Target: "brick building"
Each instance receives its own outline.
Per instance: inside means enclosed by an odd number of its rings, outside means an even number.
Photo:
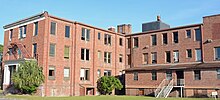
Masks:
[[[126,91],[126,95],[150,95],[158,97],[176,96],[177,97],[191,97],[202,96],[207,97],[211,96],[212,92],[217,92],[220,96],[220,64],[219,60],[220,56],[220,15],[214,15],[212,16],[203,17],[203,23],[177,27],[171,28],[167,27],[167,28],[160,27],[148,29],[141,29],[144,30],[149,30],[140,33],[128,34],[126,35],[126,39],[128,43],[126,50],[126,65],[132,68],[125,69]],[[157,23],[154,22],[146,23],[150,26],[155,26],[155,24],[162,22],[158,16]]]
[[[5,88],[11,84],[11,76],[18,66],[20,61],[29,60],[36,60],[43,69],[45,77],[45,83],[41,86],[40,91],[42,95],[49,96],[68,96],[72,95],[76,96],[83,95],[96,95],[96,83],[98,78],[105,75],[108,76],[112,75],[115,76],[121,75],[124,68],[125,56],[125,33],[119,33],[115,32],[115,28],[112,27],[106,30],[85,24],[79,22],[71,21],[50,15],[46,12],[27,18],[4,26],[5,31],[4,40],[4,59],[3,57],[4,65],[4,80],[3,84]],[[122,28],[129,25],[121,25]]]
[[[220,95],[220,68],[219,64],[220,54],[220,29],[220,15],[208,16],[203,18],[203,23],[177,27],[172,28],[167,24],[161,21],[159,16],[157,17],[157,21],[142,24],[143,32],[137,33],[132,33],[131,25],[127,24],[117,25],[117,33],[115,28],[111,27],[107,30],[99,28],[89,25],[56,17],[45,12],[4,26],[5,31],[4,40],[3,64],[4,74],[4,80],[3,82],[4,88],[10,86],[12,73],[17,69],[20,61],[29,60],[37,60],[38,64],[43,67],[45,78],[45,83],[40,87],[39,92],[45,96],[69,96],[90,95],[94,95],[98,94],[96,87],[96,82],[98,78],[105,75],[120,76],[125,73],[125,89],[126,95],[151,95],[160,97],[167,96],[183,96],[187,97],[192,96],[210,96],[211,92],[218,92]]]

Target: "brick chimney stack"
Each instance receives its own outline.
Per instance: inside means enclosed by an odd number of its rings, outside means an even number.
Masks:
[[[161,21],[161,18],[159,14],[157,17],[157,21]]]
[[[109,27],[108,30],[114,32],[116,31],[115,27]]]

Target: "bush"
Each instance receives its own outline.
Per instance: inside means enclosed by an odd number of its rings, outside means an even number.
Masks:
[[[101,77],[99,80],[98,78],[97,84],[97,88],[101,95],[104,95],[109,94],[110,95],[114,89],[119,89],[120,91],[123,87],[123,86],[120,81],[120,80],[112,76],[105,76]]]
[[[22,92],[22,93],[27,94],[31,94],[35,92],[36,92],[37,88],[38,87],[44,82],[44,78],[43,71],[42,67],[39,67],[36,61],[27,61],[20,63],[20,64],[17,71],[13,74],[12,79],[14,87]]]

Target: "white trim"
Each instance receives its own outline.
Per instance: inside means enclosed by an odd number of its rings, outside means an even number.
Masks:
[[[8,28],[4,29],[4,31],[8,31],[8,30],[16,28],[22,26],[32,23],[43,20],[46,18],[44,17],[31,21],[21,24]]]

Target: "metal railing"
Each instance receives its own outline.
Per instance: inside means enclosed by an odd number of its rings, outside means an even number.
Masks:
[[[163,92],[165,92],[163,94],[165,95],[162,97],[167,98],[169,94],[173,88],[173,83],[174,83],[172,79],[169,84],[168,83],[168,87],[167,85],[166,87]]]
[[[155,91],[155,97],[157,98],[162,97],[167,98],[167,97],[173,88],[174,82],[174,80],[168,80],[164,79]]]
[[[159,94],[166,84],[166,79],[164,79],[157,88],[154,92],[156,98],[158,98]]]

